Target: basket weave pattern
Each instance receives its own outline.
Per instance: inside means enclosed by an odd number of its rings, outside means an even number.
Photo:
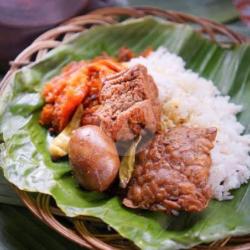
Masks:
[[[24,66],[28,65],[39,60],[50,50],[59,46],[70,38],[90,27],[97,25],[113,24],[118,22],[118,17],[123,16],[138,18],[147,15],[153,15],[172,22],[179,23],[191,23],[196,24],[198,32],[203,34],[213,41],[218,43],[222,46],[227,46],[228,42],[231,44],[239,44],[249,42],[249,39],[230,30],[225,26],[210,20],[203,18],[196,17],[178,12],[158,9],[149,7],[139,7],[135,8],[110,8],[100,9],[89,14],[73,18],[59,26],[47,32],[40,36],[12,62],[10,69],[2,81],[0,90],[0,94],[10,81],[10,77],[19,69]],[[129,241],[123,238],[118,234],[112,230],[107,230],[105,224],[98,219],[90,217],[82,216],[75,218],[68,218],[58,209],[50,196],[38,193],[35,197],[27,192],[14,188],[24,203],[31,211],[35,215],[42,221],[67,238],[86,248],[93,249],[111,250],[118,249],[136,249],[137,247]],[[209,245],[200,245],[192,249],[208,249],[241,250],[246,250],[250,249],[250,237],[247,236],[243,237],[230,237],[223,240],[214,242]],[[226,38],[227,43],[222,43],[218,41],[218,36]]]

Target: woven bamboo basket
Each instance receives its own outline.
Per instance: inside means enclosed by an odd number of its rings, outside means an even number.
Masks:
[[[27,48],[10,63],[10,69],[2,81],[0,90],[0,94],[8,84],[11,77],[16,71],[22,67],[30,64],[39,60],[50,50],[57,47],[61,44],[74,36],[78,33],[96,25],[113,24],[119,22],[119,17],[122,16],[137,18],[147,15],[155,16],[176,23],[190,23],[195,24],[197,31],[213,41],[218,43],[222,46],[227,46],[230,44],[240,44],[249,42],[249,38],[234,32],[223,25],[207,19],[193,16],[178,12],[148,7],[124,8],[106,8],[97,10],[89,14],[76,17],[71,19],[57,27],[46,32],[40,36]],[[30,193],[14,188],[23,202],[35,216],[65,237],[73,241],[84,248],[93,249],[109,250],[120,249],[138,249],[133,243],[123,238],[116,232],[107,228],[103,222],[95,218],[83,216],[75,218],[68,218],[60,210],[50,196],[40,193],[31,195]],[[250,236],[242,237],[231,237],[218,241],[214,242],[209,245],[200,245],[192,249],[212,249],[235,250],[246,250],[250,249]]]

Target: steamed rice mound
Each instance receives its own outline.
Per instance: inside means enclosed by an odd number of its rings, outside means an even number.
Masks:
[[[211,153],[212,159],[212,165],[209,180],[213,193],[214,198],[221,200],[233,198],[229,190],[239,188],[241,184],[246,183],[250,176],[250,158],[249,154],[250,148],[250,135],[241,135],[244,131],[244,126],[239,123],[236,118],[236,114],[242,110],[241,106],[230,103],[230,96],[222,96],[212,81],[203,78],[190,70],[185,69],[185,63],[181,58],[174,54],[170,53],[164,48],[160,48],[152,53],[146,58],[142,57],[134,58],[128,62],[128,66],[133,66],[137,64],[141,64],[147,67],[149,73],[154,79],[159,89],[159,97],[163,104],[162,127],[174,127],[181,124],[192,127],[216,127],[218,131],[215,146]]]

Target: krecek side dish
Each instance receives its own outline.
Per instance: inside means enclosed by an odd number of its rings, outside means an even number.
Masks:
[[[48,128],[53,137],[48,148],[53,161],[69,160],[76,183],[86,190],[104,192],[110,195],[118,195],[124,205],[130,209],[141,209],[160,211],[178,216],[179,211],[200,212],[207,207],[211,199],[224,200],[233,198],[230,191],[247,182],[250,174],[250,135],[243,135],[244,128],[237,120],[236,116],[241,110],[241,106],[233,104],[228,96],[223,96],[211,81],[205,79],[190,70],[186,70],[184,60],[161,47],[154,51],[148,49],[139,55],[126,48],[121,48],[117,56],[113,57],[104,54],[91,60],[72,62],[62,69],[61,73],[45,83],[41,93],[44,103],[39,120],[40,125]]]

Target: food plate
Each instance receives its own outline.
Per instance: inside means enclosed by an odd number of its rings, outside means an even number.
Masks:
[[[38,124],[38,119],[43,103],[40,97],[40,92],[43,84],[57,74],[68,62],[76,60],[89,59],[99,55],[104,51],[111,55],[115,55],[120,47],[127,46],[138,54],[149,47],[156,49],[161,46],[182,57],[186,64],[186,68],[191,69],[207,79],[212,80],[222,93],[230,95],[233,102],[243,105],[243,110],[237,118],[246,128],[245,133],[249,133],[250,83],[249,67],[246,62],[250,61],[250,48],[248,44],[234,45],[224,48],[204,38],[187,25],[172,23],[149,17],[128,20],[117,24],[95,27],[81,33],[68,42],[51,51],[39,61],[29,66],[21,68],[9,81],[1,96],[1,131],[4,143],[1,147],[1,166],[7,179],[21,190],[32,192],[37,192],[51,195],[60,209],[69,217],[74,217],[80,215],[98,217],[125,238],[130,240],[141,249],[175,249],[186,248],[203,243],[207,243],[233,236],[245,235],[250,233],[250,218],[249,214],[250,204],[249,184],[244,185],[233,193],[234,199],[226,201],[211,201],[208,208],[201,213],[188,214],[183,212],[178,216],[172,216],[160,213],[146,211],[142,212],[125,208],[118,197],[96,192],[82,191],[72,177],[71,170],[67,161],[53,162],[47,150],[48,142],[48,131]]]

